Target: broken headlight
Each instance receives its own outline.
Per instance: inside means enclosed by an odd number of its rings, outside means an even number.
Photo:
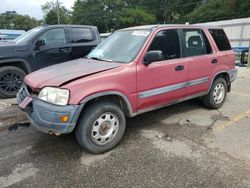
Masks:
[[[44,87],[40,92],[38,98],[44,101],[58,105],[67,105],[69,98],[69,90],[65,89],[56,88],[52,87]]]

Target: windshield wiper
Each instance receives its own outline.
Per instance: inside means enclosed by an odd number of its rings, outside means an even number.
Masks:
[[[97,57],[86,57],[87,59],[91,59],[100,61],[113,62],[112,60],[104,59]]]

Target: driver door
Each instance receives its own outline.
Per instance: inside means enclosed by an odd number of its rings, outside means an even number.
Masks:
[[[138,64],[137,71],[138,102],[138,110],[157,107],[161,105],[167,104],[178,100],[186,95],[186,89],[185,85],[187,80],[187,61],[182,59],[181,46],[178,30],[174,29],[160,31],[156,34],[149,47],[147,52],[156,50],[158,51],[162,51],[164,56],[162,60],[152,63],[146,66],[141,62]]]
[[[43,41],[43,45],[41,46],[36,46],[34,51],[35,51],[33,56],[34,60],[34,64],[35,64],[37,69],[43,68],[52,65],[70,60],[71,50],[71,49],[68,45],[66,39],[64,28],[56,28],[48,30],[40,36],[37,40]]]

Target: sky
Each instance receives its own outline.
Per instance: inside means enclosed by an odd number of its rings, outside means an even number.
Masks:
[[[41,5],[43,5],[49,0],[0,0],[0,13],[3,13],[7,11],[15,11],[20,14],[28,15],[37,19],[42,19],[43,17],[43,13],[41,9]],[[74,1],[76,0],[58,0],[68,9],[72,9],[70,8],[74,5]],[[55,1],[57,0],[53,0]]]

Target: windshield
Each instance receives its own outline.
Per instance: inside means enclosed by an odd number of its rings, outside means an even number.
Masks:
[[[39,32],[41,31],[43,27],[41,26],[34,28],[28,31],[15,39],[14,42],[17,44],[25,44]]]
[[[87,57],[88,58],[101,60],[106,61],[113,61],[121,63],[128,63],[132,61],[136,56],[139,52],[146,40],[149,34],[150,34],[150,30],[125,30],[121,31],[118,31],[112,34],[93,50]]]

